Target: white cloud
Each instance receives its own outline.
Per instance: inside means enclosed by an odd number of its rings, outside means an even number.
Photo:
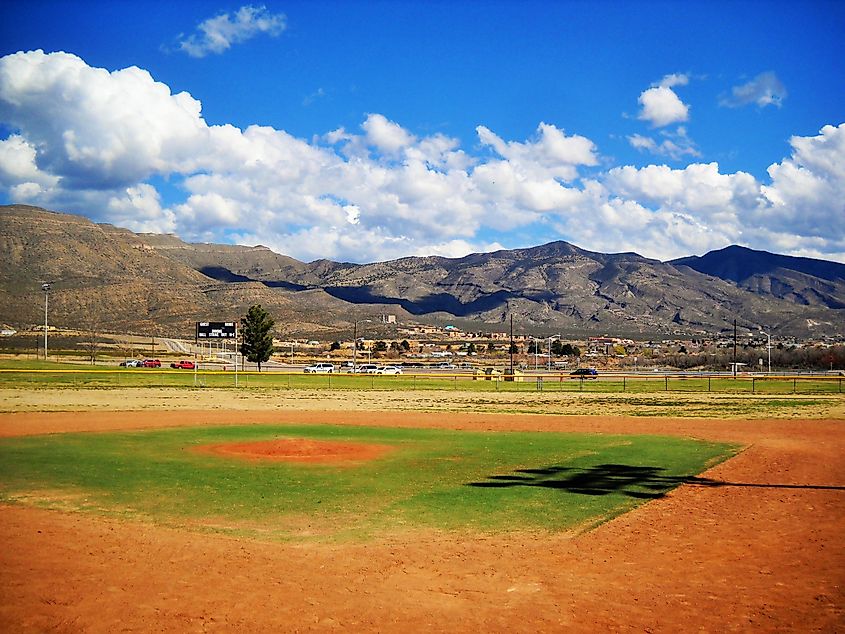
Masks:
[[[684,156],[699,157],[700,153],[693,142],[689,137],[684,126],[678,126],[676,131],[661,130],[660,135],[665,138],[658,143],[654,138],[636,134],[631,135],[627,138],[631,146],[640,151],[647,151],[655,155],[668,157],[674,160],[681,160]]]
[[[760,210],[760,222],[771,230],[803,237],[837,241],[845,246],[845,123],[838,126],[826,125],[816,137],[791,137],[790,142],[793,149],[792,156],[772,165],[767,169],[772,183],[760,189],[768,205]]]
[[[365,131],[367,143],[381,151],[394,154],[414,143],[414,137],[403,128],[380,114],[369,114],[361,127]]]
[[[12,134],[7,139],[0,141],[0,184],[8,186],[20,187],[31,196],[35,194],[44,192],[55,186],[59,180],[54,176],[40,171],[36,163],[37,152],[35,147],[20,135]]]
[[[200,103],[186,93],[172,94],[166,85],[154,81],[147,71],[134,67],[112,72],[87,66],[79,57],[64,53],[45,54],[41,51],[10,55],[0,59],[0,120],[16,128],[31,146],[38,148],[38,169],[61,179],[66,185],[98,189],[131,185],[156,172],[191,170],[196,155],[206,153],[207,127],[200,115]]]
[[[671,88],[675,86],[681,86],[689,84],[689,77],[685,74],[670,74],[667,75],[657,83],[658,86],[667,88]]]
[[[179,48],[192,57],[202,58],[211,53],[219,54],[229,49],[232,45],[246,41],[262,33],[272,36],[278,36],[286,27],[286,17],[282,14],[269,14],[264,6],[247,6],[242,7],[231,17],[227,12],[208,19],[197,25],[197,32],[187,37],[180,37]]]
[[[163,233],[172,232],[176,229],[174,212],[161,208],[160,195],[154,187],[145,183],[141,183],[136,186],[127,188],[122,192],[115,193],[106,203],[109,221],[119,226],[128,228],[137,232]]]
[[[12,132],[0,142],[0,194],[11,200],[87,215],[136,230],[176,232],[185,239],[265,244],[299,259],[329,258],[353,261],[374,261],[414,254],[458,255],[500,247],[503,235],[536,235],[539,240],[567,239],[592,250],[639,252],[650,257],[669,258],[736,243],[790,253],[844,254],[845,126],[825,126],[817,136],[791,138],[792,155],[771,166],[765,185],[744,172],[724,174],[717,163],[693,163],[677,170],[664,165],[605,167],[592,140],[542,122],[530,140],[508,140],[482,124],[477,129],[481,152],[464,151],[459,140],[442,134],[419,136],[382,114],[370,113],[355,133],[341,128],[309,142],[268,126],[209,126],[201,116],[201,104],[187,93],[175,93],[138,67],[111,72],[91,67],[74,55],[36,51],[0,57],[0,123]],[[649,136],[633,135],[629,140],[635,147],[681,159],[696,150],[682,126]],[[685,84],[681,76],[666,76],[664,89]]]
[[[544,180],[549,178],[570,181],[578,176],[578,166],[592,166],[597,164],[596,148],[593,142],[585,137],[577,135],[569,136],[553,125],[540,122],[535,140],[525,142],[505,141],[484,126],[478,126],[476,130],[481,143],[488,146],[512,166],[517,173],[524,177],[529,174]]]
[[[628,166],[610,169],[604,180],[604,184],[613,195],[623,199],[634,200],[661,213],[694,218],[703,226],[723,237],[729,237],[734,241],[741,237],[743,229],[742,215],[759,205],[759,187],[754,177],[746,173],[722,174],[717,163],[692,164],[683,169],[672,169],[664,165],[651,165],[640,169]]]
[[[656,86],[642,92],[638,100],[642,108],[638,116],[640,120],[648,121],[655,127],[661,127],[675,123],[687,121],[689,117],[689,107],[681,101],[677,94],[668,86]]]
[[[739,107],[752,104],[762,107],[773,105],[779,108],[788,94],[786,88],[774,72],[763,72],[747,83],[732,87],[730,96],[720,98],[720,105],[728,107]]]

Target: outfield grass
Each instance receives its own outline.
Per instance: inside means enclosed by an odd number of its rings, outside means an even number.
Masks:
[[[185,428],[156,431],[38,436],[0,439],[0,497],[2,501],[146,520],[159,523],[275,539],[347,539],[416,527],[497,532],[516,530],[566,531],[594,526],[664,493],[738,451],[738,446],[667,437],[503,432],[497,433],[321,426],[248,426]],[[273,462],[251,462],[188,451],[201,444],[266,440],[285,437],[391,444],[395,450],[376,460],[346,466]]]
[[[844,377],[765,377],[761,376],[721,377],[671,376],[609,376],[596,380],[577,380],[564,375],[545,376],[540,380],[535,376],[527,375],[516,381],[476,380],[469,374],[439,375],[418,375],[408,374],[396,376],[265,372],[242,372],[238,374],[238,388],[388,390],[456,390],[486,392],[537,392],[634,393],[677,392],[735,394],[842,394],[845,387]],[[205,370],[195,373],[189,370],[126,368],[93,368],[79,365],[30,362],[24,365],[0,362],[0,388],[66,387],[85,388],[130,387],[190,387],[235,388],[235,375],[231,372]]]

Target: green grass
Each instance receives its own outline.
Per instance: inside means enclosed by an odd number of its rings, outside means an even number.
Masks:
[[[347,539],[418,527],[448,530],[499,532],[515,530],[567,531],[594,526],[690,480],[703,469],[736,453],[736,446],[677,438],[546,433],[496,433],[324,426],[260,426],[248,425],[97,434],[68,434],[0,439],[0,501],[140,519],[166,524],[274,539]],[[281,437],[299,437],[388,444],[396,449],[377,460],[345,466],[271,462],[250,462],[192,452],[189,448],[208,443],[267,440]]]
[[[535,376],[525,376],[523,381],[473,380],[469,374],[445,375],[414,375],[409,370],[409,374],[393,376],[335,374],[317,375],[300,373],[258,372],[238,373],[238,388],[386,390],[455,390],[481,392],[543,392],[633,393],[680,392],[730,394],[842,394],[845,389],[845,377],[814,378],[768,377],[686,377],[670,376],[604,377],[600,380],[577,380],[564,376],[545,377],[540,384]],[[0,366],[0,388],[67,387],[82,388],[135,387],[184,387],[235,388],[235,373],[216,370],[202,370],[196,374],[190,370],[99,367],[38,361],[1,361]]]

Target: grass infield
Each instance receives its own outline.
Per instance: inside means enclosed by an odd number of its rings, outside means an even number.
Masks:
[[[703,470],[737,453],[739,446],[679,438],[551,433],[481,432],[356,427],[239,425],[112,433],[64,434],[1,439],[0,444],[0,501],[129,518],[273,540],[356,539],[413,528],[466,531],[501,532],[521,530],[563,531],[588,529],[687,482],[714,487],[721,483],[697,477]],[[374,460],[351,464],[313,464],[251,461],[198,453],[190,449],[207,444],[261,441],[294,438],[391,445],[394,450]]]

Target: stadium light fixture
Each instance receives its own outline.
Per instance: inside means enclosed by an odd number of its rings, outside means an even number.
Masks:
[[[44,317],[44,349],[45,357],[44,355],[45,363],[48,359],[48,298],[51,287],[51,283],[43,283],[41,288],[45,294]]]

